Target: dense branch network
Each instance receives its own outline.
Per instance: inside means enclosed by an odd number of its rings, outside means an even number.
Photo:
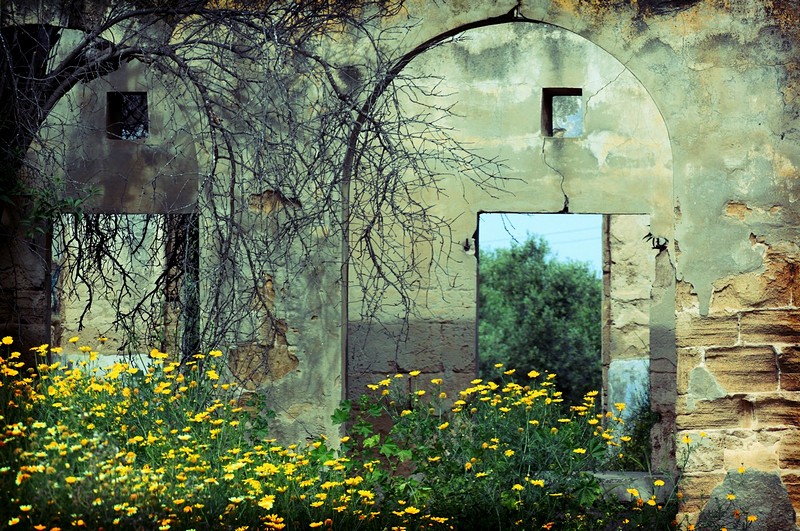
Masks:
[[[3,186],[0,199],[11,205],[21,196],[32,197],[27,228],[54,232],[54,284],[66,298],[81,299],[80,326],[102,298],[116,311],[113,326],[123,334],[122,348],[132,351],[154,341],[181,351],[184,357],[209,346],[254,347],[266,356],[285,332],[278,286],[291,293],[292,281],[314,270],[340,271],[329,264],[349,260],[354,275],[343,280],[359,286],[359,312],[367,321],[383,315],[390,292],[398,304],[387,312],[410,318],[421,273],[442,267],[451,243],[447,222],[431,212],[432,201],[439,199],[438,179],[453,172],[489,188],[499,173],[499,165],[455,143],[438,120],[449,111],[430,103],[436,80],[404,78],[397,62],[410,60],[384,51],[393,34],[380,31],[382,17],[399,13],[402,2],[254,1],[222,2],[192,1],[168,2],[107,0],[102,14],[76,12],[59,14],[28,12],[21,1],[2,8],[0,117],[0,152]],[[161,126],[191,138],[197,162],[196,187],[178,201],[167,198],[156,212],[106,211],[96,205],[92,184],[67,164],[69,140],[81,110],[77,90],[97,90],[106,76],[135,63],[170,97],[158,102],[166,123]],[[359,49],[342,60],[330,50]]]

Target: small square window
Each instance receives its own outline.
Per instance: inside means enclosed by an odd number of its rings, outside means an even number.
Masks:
[[[571,138],[580,137],[583,133],[583,112],[582,89],[578,88],[544,88],[542,100],[542,135],[550,137],[560,137]]]
[[[146,92],[108,92],[107,97],[107,133],[109,138],[128,140],[134,140],[146,138],[149,133],[149,124]]]

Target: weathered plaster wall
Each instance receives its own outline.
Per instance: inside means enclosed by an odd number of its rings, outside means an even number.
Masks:
[[[420,314],[409,319],[407,339],[398,333],[404,324],[391,314],[381,315],[385,328],[376,331],[359,321],[352,308],[364,295],[351,289],[351,315],[349,326],[348,393],[356,396],[368,384],[391,372],[418,369],[430,377],[442,377],[453,387],[464,385],[475,373],[477,265],[473,240],[480,211],[639,214],[648,222],[623,230],[623,215],[615,225],[619,237],[630,241],[630,248],[618,247],[619,263],[615,269],[614,322],[608,342],[607,369],[613,356],[614,395],[621,397],[634,393],[634,384],[625,389],[620,385],[637,367],[622,368],[636,358],[642,378],[639,393],[649,385],[650,356],[674,362],[674,344],[659,342],[651,349],[650,328],[674,329],[674,309],[649,303],[651,295],[661,300],[675,281],[655,285],[655,249],[643,238],[651,232],[669,243],[673,238],[672,180],[670,143],[665,123],[647,91],[624,65],[598,46],[576,34],[551,25],[518,21],[471,29],[451,40],[414,58],[403,72],[443,96],[404,102],[409,116],[422,112],[423,105],[452,109],[452,114],[433,112],[429,119],[450,130],[454,138],[473,147],[480,155],[503,160],[503,180],[493,183],[500,189],[487,189],[458,174],[447,174],[437,182],[441,192],[430,191],[421,198],[433,214],[449,221],[452,234],[440,253],[429,253],[414,298],[420,306]],[[542,130],[542,91],[554,87],[582,88],[584,109],[583,134],[576,138],[548,137]],[[666,401],[664,421],[659,431],[659,462],[668,459],[674,416],[674,386],[672,397],[659,396]],[[640,262],[650,264],[634,284],[639,292],[632,296],[631,271]],[[636,324],[644,324],[637,345],[632,344]],[[637,310],[631,300],[639,296],[649,301]],[[419,260],[419,247],[408,246],[408,256]]]
[[[383,315],[387,333],[368,334],[353,309],[361,294],[351,291],[347,393],[358,394],[365,382],[387,371],[418,368],[432,374],[464,379],[474,370],[475,258],[461,244],[473,236],[478,211],[559,212],[568,203],[569,212],[649,214],[653,233],[670,241],[656,256],[649,329],[654,404],[677,404],[661,414],[676,417],[676,433],[662,433],[662,439],[707,432],[702,452],[685,467],[684,511],[699,514],[706,496],[733,469],[742,465],[780,480],[774,483],[800,509],[800,385],[800,313],[797,304],[800,136],[800,36],[796,3],[773,0],[537,0],[480,2],[408,0],[407,9],[385,24],[405,28],[386,48],[395,55],[464,25],[490,20],[506,24],[468,30],[462,40],[428,50],[412,61],[408,71],[441,76],[443,92],[452,92],[461,118],[447,118],[456,136],[506,161],[504,192],[494,198],[450,175],[440,183],[453,194],[424,198],[437,213],[452,220],[453,241],[445,279],[422,275],[417,299],[421,304],[408,340],[397,351],[393,339],[403,325],[398,316]],[[333,246],[309,267],[320,274],[300,282],[274,274],[275,310],[281,332],[260,351],[283,347],[290,369],[285,375],[286,423],[303,415],[321,425],[340,388],[338,297],[332,291],[339,265]],[[584,89],[587,134],[577,139],[543,139],[539,131],[537,94],[542,86],[578,86]],[[36,295],[41,296],[43,279],[32,279]],[[326,398],[313,404],[307,399],[316,393]],[[259,214],[253,213],[250,227],[258,228]],[[297,417],[290,411],[294,403],[301,404]],[[246,205],[251,199],[244,193],[238,199]],[[264,192],[255,185],[247,194]]]
[[[638,174],[625,183],[626,171],[603,176],[596,151],[587,153],[588,139],[560,150],[518,127],[507,126],[509,116],[530,116],[538,107],[520,93],[512,74],[532,84],[537,71],[527,65],[547,63],[553,58],[544,52],[524,62],[514,55],[520,29],[469,30],[466,36],[492,32],[491,37],[467,39],[459,54],[442,51],[457,48],[451,44],[424,54],[410,66],[420,67],[428,54],[439,59],[427,64],[427,72],[442,75],[450,88],[458,88],[465,115],[484,126],[480,132],[458,124],[457,130],[480,145],[494,148],[511,162],[508,174],[523,180],[509,184],[508,191],[526,200],[522,210],[560,211],[563,199],[558,178],[532,156],[522,163],[525,154],[538,150],[566,176],[563,186],[573,211],[609,211],[617,193],[623,195],[632,211],[652,214],[656,234],[671,239],[667,249],[656,258],[655,318],[651,312],[651,346],[677,345],[677,360],[664,355],[652,360],[651,377],[671,374],[677,361],[677,438],[707,431],[705,458],[686,467],[684,510],[696,515],[704,498],[732,467],[744,465],[776,475],[797,509],[800,505],[800,470],[797,457],[799,395],[794,384],[800,340],[795,294],[797,281],[798,108],[798,13],[795,3],[767,0],[729,1],[649,1],[529,0],[486,4],[409,2],[407,15],[412,20],[424,20],[408,38],[408,47],[466,24],[510,14],[564,28],[600,47],[625,67],[614,72],[637,80],[669,134],[655,139],[645,128],[630,132],[630,139],[609,145],[610,158],[626,153],[631,139],[641,144],[631,151],[641,160],[660,146],[669,146],[668,187],[653,193],[653,175]],[[587,132],[594,130],[592,105],[631,100],[630,96],[605,89],[587,103]],[[486,209],[516,210],[506,196],[494,204],[472,195],[468,187],[463,202]],[[455,240],[470,235],[474,216],[467,206],[454,223]],[[561,62],[565,76],[585,76],[580,59]],[[653,122],[647,113],[622,113],[627,119],[620,127]],[[606,189],[598,191],[593,187],[600,181]],[[446,208],[457,211],[449,197]],[[458,78],[459,67],[470,72]],[[564,85],[578,83],[565,77]],[[619,129],[605,126],[609,134]]]

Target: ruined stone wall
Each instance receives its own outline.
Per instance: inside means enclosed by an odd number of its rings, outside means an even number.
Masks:
[[[348,393],[356,397],[367,384],[395,371],[421,370],[427,378],[443,378],[453,389],[466,384],[476,373],[477,249],[482,236],[477,233],[478,216],[481,212],[596,213],[613,215],[607,239],[614,251],[609,257],[610,298],[604,371],[612,401],[629,401],[648,394],[651,358],[671,361],[674,374],[675,346],[664,341],[652,342],[674,327],[673,307],[651,303],[651,299],[666,300],[675,280],[668,261],[661,267],[669,273],[656,283],[655,256],[667,250],[673,237],[671,155],[669,138],[661,115],[646,90],[625,66],[597,45],[563,28],[520,20],[470,29],[453,40],[416,56],[403,71],[440,96],[405,102],[407,114],[415,115],[424,104],[452,109],[452,114],[433,113],[429,119],[448,129],[454,138],[473,147],[481,155],[503,161],[502,178],[488,185],[471,182],[466,174],[448,173],[436,183],[442,191],[419,194],[432,213],[448,221],[449,229],[441,250],[408,244],[406,258],[422,264],[414,297],[418,312],[404,321],[387,311],[379,326],[368,327],[353,310],[365,294],[350,289]],[[550,135],[543,127],[547,89],[581,89],[581,132],[576,135]],[[669,461],[674,423],[674,388],[658,395],[664,415],[658,430],[658,462]],[[665,244],[658,250],[645,238],[650,232]]]
[[[273,303],[275,318],[261,344],[231,345],[245,361],[254,353],[280,348],[287,361],[274,374],[289,368],[276,387],[284,400],[283,423],[300,418],[325,429],[327,414],[344,386],[350,396],[360,393],[365,383],[395,370],[419,369],[457,384],[469,379],[475,368],[475,260],[472,240],[480,211],[648,214],[652,234],[666,241],[655,250],[649,328],[651,395],[664,420],[654,440],[668,456],[673,442],[689,437],[703,446],[685,466],[683,511],[697,517],[709,493],[742,467],[774,488],[769,497],[800,507],[800,419],[797,414],[800,343],[797,302],[800,138],[800,43],[797,5],[776,0],[538,0],[478,2],[436,2],[409,0],[404,11],[385,23],[386,29],[401,28],[385,52],[398,57],[427,41],[470,24],[462,38],[422,51],[404,68],[439,86],[458,116],[441,117],[455,137],[504,162],[503,181],[493,196],[454,175],[441,176],[441,194],[431,190],[420,195],[433,212],[452,222],[445,247],[434,251],[407,246],[420,265],[412,319],[391,310],[390,293],[378,328],[367,324],[357,307],[364,296],[353,285],[341,295],[337,283],[341,261],[335,240],[325,240],[326,248],[309,265],[309,275],[299,279],[270,272],[264,278],[267,306],[253,311],[251,326],[257,328]],[[543,137],[541,129],[541,88],[582,87],[585,132],[578,138]],[[762,529],[785,529],[793,514],[785,505],[763,503]],[[245,230],[266,230],[270,216],[256,208],[242,218]],[[246,206],[264,190],[255,183],[235,199]],[[342,383],[341,336],[347,333],[347,381]],[[336,53],[343,58],[366,49],[348,41]],[[30,281],[39,297],[45,279]],[[745,490],[760,491],[759,483],[743,483]],[[340,295],[349,306],[342,319]],[[405,101],[403,107],[413,113],[414,101]],[[426,260],[443,268],[422,267]],[[303,430],[286,429],[287,437]]]
[[[720,0],[660,1],[527,0],[519,3],[500,1],[483,5],[409,3],[409,19],[426,21],[416,27],[408,48],[461,26],[486,21],[536,20],[565,29],[610,53],[637,82],[654,105],[668,135],[656,137],[644,126],[622,140],[616,135],[620,126],[606,127],[604,149],[595,149],[590,157],[538,137],[518,126],[520,115],[537,124],[536,103],[526,100],[526,83],[536,84],[536,65],[556,65],[553,71],[566,73],[558,86],[576,86],[582,73],[580,60],[564,56],[565,42],[521,62],[513,44],[521,41],[518,30],[496,28],[491,37],[467,39],[460,56],[441,53],[426,69],[452,82],[462,113],[484,127],[453,126],[467,138],[510,162],[507,175],[521,178],[525,185],[509,182],[507,189],[525,203],[521,208],[503,196],[499,206],[459,188],[445,201],[453,213],[455,242],[471,235],[474,216],[453,197],[485,210],[560,211],[565,194],[571,211],[613,212],[618,203],[645,201],[633,211],[652,214],[654,234],[670,240],[656,257],[650,322],[651,374],[654,403],[676,404],[660,413],[675,418],[674,432],[661,432],[661,441],[702,440],[702,448],[684,468],[683,511],[696,518],[714,486],[734,484],[729,475],[743,465],[747,470],[738,485],[746,491],[768,490],[770,500],[754,504],[763,511],[756,526],[762,529],[788,529],[800,502],[800,468],[796,454],[799,424],[795,379],[798,345],[798,312],[796,307],[799,134],[798,129],[798,12],[795,3],[764,0],[729,2]],[[630,150],[644,158],[668,145],[667,187],[653,193],[654,173],[639,172],[627,182],[636,157],[625,156],[632,140],[640,143]],[[595,106],[632,101],[630,95],[604,90],[585,98],[587,133],[583,146],[593,138]],[[649,114],[625,108],[626,125],[652,123]],[[531,152],[544,155],[556,172],[522,157]],[[603,175],[604,162],[626,160],[612,172]],[[465,276],[473,266],[452,266]],[[581,203],[582,193],[599,200]],[[794,511],[781,501],[791,500]],[[514,73],[526,81],[515,83]]]
[[[603,403],[607,409],[617,402],[625,403],[631,412],[641,407],[650,408],[650,320],[651,294],[655,278],[655,255],[642,245],[643,236],[649,233],[649,215],[611,215],[604,218],[603,237],[603,381]]]

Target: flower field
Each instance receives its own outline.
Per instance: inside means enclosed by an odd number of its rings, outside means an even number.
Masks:
[[[442,379],[430,379],[417,372],[391,375],[369,387],[358,403],[344,402],[332,417],[343,428],[341,441],[315,440],[283,445],[269,438],[269,414],[257,403],[241,403],[235,388],[227,384],[223,352],[199,354],[182,364],[153,349],[144,368],[121,362],[100,368],[97,351],[73,338],[63,349],[44,345],[35,349],[42,362],[36,368],[23,365],[10,337],[5,337],[0,355],[0,527],[43,530],[70,529],[354,529],[670,529],[676,527],[674,497],[663,506],[654,496],[643,499],[631,488],[628,502],[608,496],[591,471],[606,468],[626,450],[620,403],[610,412],[599,411],[595,393],[589,393],[579,405],[563,405],[553,374],[528,373],[529,385],[503,382],[511,372],[499,367],[496,381],[475,380],[455,396],[447,396]],[[656,480],[653,491],[664,487]]]

